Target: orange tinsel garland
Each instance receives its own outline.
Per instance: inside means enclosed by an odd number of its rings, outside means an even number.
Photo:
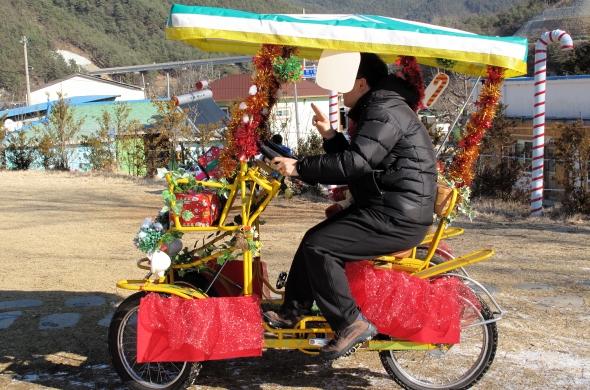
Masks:
[[[485,81],[477,102],[475,102],[476,110],[471,116],[466,126],[465,132],[459,144],[462,149],[454,156],[452,164],[449,170],[449,177],[457,183],[457,186],[470,186],[472,180],[474,176],[473,168],[479,154],[479,149],[482,139],[486,132],[492,125],[492,121],[495,116],[498,101],[501,96],[500,88],[504,80],[504,68],[496,67],[489,66],[487,70],[488,75]]]
[[[232,176],[237,167],[237,160],[245,161],[258,154],[257,142],[271,137],[267,125],[268,119],[274,105],[278,100],[278,92],[280,84],[273,69],[273,61],[279,57],[288,58],[295,54],[295,46],[263,45],[254,57],[253,61],[256,69],[249,92],[249,96],[232,110],[232,115],[229,123],[226,139],[227,146],[223,150],[220,157],[220,168],[226,177]]]

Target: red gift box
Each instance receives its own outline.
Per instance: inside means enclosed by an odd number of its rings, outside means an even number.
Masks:
[[[244,283],[243,270],[243,260],[236,259],[228,262],[224,267],[221,274],[230,280],[230,282],[225,281],[221,278],[218,278],[213,285],[221,297],[239,296],[243,290],[231,283],[232,282],[242,287]],[[265,262],[260,261],[260,272],[253,272],[253,278],[252,282],[253,290],[253,294],[257,295],[263,299],[271,299],[270,289],[262,280],[268,280],[267,268]],[[216,271],[222,266],[217,264],[215,259],[206,264],[210,266]]]
[[[217,179],[221,178],[221,171],[219,167],[222,148],[217,146],[212,146],[205,154],[198,158],[198,161],[200,165],[210,178]]]
[[[208,180],[208,176],[204,170],[198,165],[200,164],[195,164],[190,168],[189,172],[193,173],[194,176],[197,181],[204,181]]]
[[[193,218],[186,220],[182,217],[182,212],[179,215],[179,221],[182,227],[193,227],[212,226],[217,220],[220,214],[221,206],[219,196],[211,190],[206,189],[201,193],[197,193],[192,191],[188,194],[176,194],[176,202],[184,204],[183,205],[182,211],[189,210],[193,213]],[[171,225],[174,224],[173,213],[170,213],[170,221]]]
[[[137,326],[137,362],[178,362],[187,361],[191,362],[241,357],[262,356],[263,336],[260,303],[257,296],[247,296],[227,298],[185,299],[173,296],[168,298],[153,293],[141,298]]]

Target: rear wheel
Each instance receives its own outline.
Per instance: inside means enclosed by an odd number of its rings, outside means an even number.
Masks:
[[[462,314],[461,340],[459,344],[449,345],[440,345],[437,349],[425,351],[383,351],[379,352],[382,364],[387,372],[395,382],[405,389],[421,390],[440,389],[468,389],[480,380],[492,364],[497,349],[498,335],[496,323],[492,323],[469,326],[492,318],[492,314],[486,303],[480,300],[482,308],[480,312],[472,303]],[[478,318],[473,321],[474,315]]]
[[[136,390],[172,390],[185,389],[193,383],[197,376],[201,367],[201,363],[181,362],[165,362],[137,363],[137,328],[140,299],[148,294],[144,292],[138,292],[125,299],[118,307],[113,316],[109,327],[108,338],[108,344],[111,360],[116,372],[124,383],[130,388]]]
[[[445,262],[449,260],[437,252],[436,251],[430,261],[430,266],[432,266],[440,264]],[[419,259],[425,259],[427,255],[428,251],[428,248],[417,248],[416,251],[416,258]]]

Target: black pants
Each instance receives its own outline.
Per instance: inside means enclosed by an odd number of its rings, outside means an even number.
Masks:
[[[342,330],[355,321],[359,313],[356,303],[351,294],[348,282],[344,272],[345,262],[364,260],[412,248],[422,241],[428,230],[428,226],[418,225],[397,220],[379,212],[368,209],[357,209],[351,206],[310,229],[305,235],[295,255],[288,275],[283,310],[305,310],[311,308],[314,300],[333,330]]]

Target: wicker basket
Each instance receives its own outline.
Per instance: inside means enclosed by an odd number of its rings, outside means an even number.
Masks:
[[[437,192],[434,207],[434,213],[440,216],[444,215],[448,208],[452,197],[453,189],[444,182],[438,181],[437,184]]]

